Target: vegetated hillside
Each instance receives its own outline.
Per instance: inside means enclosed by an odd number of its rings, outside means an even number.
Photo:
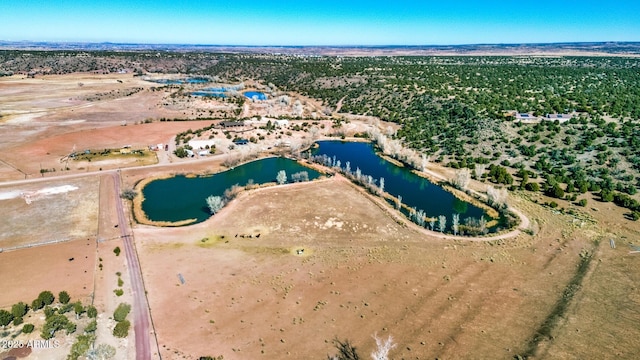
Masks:
[[[114,73],[121,71],[135,72],[141,74],[146,72],[169,73],[195,73],[205,69],[218,61],[219,54],[191,52],[187,53],[182,53],[159,51],[150,52],[90,51],[73,50],[57,51],[36,51],[9,50],[0,52],[0,76],[16,74],[64,74],[78,72]]]
[[[341,112],[376,116],[403,125],[396,135],[407,144],[450,166],[476,168],[482,173],[487,164],[492,164],[484,175],[495,181],[513,185],[513,176],[498,176],[507,166],[509,174],[518,174],[522,179],[520,187],[536,190],[537,185],[526,185],[533,178],[542,177],[545,181],[535,180],[548,195],[573,199],[587,191],[598,192],[604,201],[614,200],[615,191],[634,195],[640,183],[640,59],[617,57],[545,57],[525,56],[503,57],[300,57],[276,55],[229,55],[206,72],[230,80],[256,79],[284,90],[294,91],[323,100],[329,111],[341,104]],[[544,120],[537,124],[521,124],[505,114],[508,110],[529,113],[533,116],[560,113],[573,114],[575,118],[565,123]],[[638,203],[627,207],[634,211],[629,216],[638,217]]]

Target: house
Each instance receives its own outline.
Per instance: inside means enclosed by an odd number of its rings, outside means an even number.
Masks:
[[[279,120],[275,120],[275,125],[278,127],[285,127],[289,125],[289,121],[285,119],[277,119]]]
[[[547,114],[544,119],[549,121],[553,121],[557,120],[561,123],[568,121],[575,116],[572,114]]]

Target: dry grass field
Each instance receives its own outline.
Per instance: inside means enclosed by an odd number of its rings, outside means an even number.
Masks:
[[[392,359],[509,359],[518,354],[536,358],[633,358],[640,350],[639,306],[640,254],[629,252],[640,244],[640,224],[623,219],[623,209],[591,199],[576,217],[537,205],[551,199],[520,192],[512,194],[510,202],[532,221],[533,235],[523,233],[514,238],[487,242],[441,239],[418,232],[389,216],[389,210],[337,177],[321,181],[253,190],[242,194],[216,216],[198,225],[167,229],[133,224],[133,232],[162,359],[196,359],[201,355],[222,356],[226,359],[278,359],[323,358],[335,352],[332,339],[348,339],[365,359],[375,347],[373,336],[393,336],[398,346],[391,351]],[[123,256],[115,257],[113,249],[121,244],[113,180],[106,171],[122,167],[123,189],[146,177],[179,173],[210,173],[221,168],[222,157],[199,161],[185,161],[157,152],[166,161],[160,166],[126,169],[137,164],[120,161],[73,163],[63,172],[60,160],[75,145],[77,150],[168,143],[178,132],[208,126],[212,121],[140,123],[149,118],[188,116],[183,109],[164,105],[165,93],[147,90],[154,85],[128,75],[98,75],[79,74],[28,79],[13,77],[0,79],[0,103],[2,110],[0,142],[0,224],[0,249],[55,240],[69,240],[61,243],[0,252],[0,307],[5,308],[18,301],[31,301],[41,290],[67,290],[73,297],[95,303],[100,312],[97,342],[115,345],[119,358],[135,358],[132,330],[126,340],[113,340],[110,316],[119,302],[131,302],[129,267]],[[124,295],[116,298],[117,271],[122,273]],[[433,172],[452,177],[451,170],[432,165]],[[25,358],[37,359],[54,353],[34,352]],[[487,185],[474,182],[471,187],[480,191]],[[55,172],[40,174],[40,169],[57,168]],[[574,205],[555,199],[562,208]],[[617,248],[610,248],[609,239],[614,239]],[[351,124],[368,125],[354,118]],[[144,89],[127,95],[134,87]]]
[[[489,243],[470,243],[462,241],[443,241],[416,233],[392,221],[377,205],[345,183],[334,179],[296,186],[263,189],[242,197],[206,223],[170,230],[141,226],[135,230],[159,343],[164,357],[191,359],[206,354],[232,359],[257,358],[322,358],[333,351],[333,338],[348,339],[366,356],[376,347],[372,335],[393,336],[399,346],[392,352],[393,358],[509,358],[526,351],[528,342],[551,311],[574,273],[582,251],[595,251],[594,241],[599,237],[591,225],[573,226],[569,216],[550,216],[547,210],[532,204],[527,209],[541,224],[542,231],[537,236],[521,235],[515,239]]]

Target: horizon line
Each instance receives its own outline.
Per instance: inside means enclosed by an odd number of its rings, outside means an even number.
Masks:
[[[27,43],[38,44],[59,44],[82,45],[113,45],[134,46],[138,45],[153,46],[183,46],[206,47],[235,47],[264,48],[320,48],[324,47],[341,48],[382,48],[403,47],[408,48],[431,47],[454,47],[477,46],[518,46],[560,45],[617,44],[640,44],[640,40],[628,40],[620,41],[616,40],[606,41],[569,41],[547,42],[527,42],[519,43],[515,42],[479,43],[445,44],[344,44],[340,45],[334,44],[315,45],[307,44],[291,44],[287,45],[281,44],[218,44],[188,43],[135,42],[94,41],[60,41],[38,40],[0,40],[0,45],[13,44],[23,44]]]

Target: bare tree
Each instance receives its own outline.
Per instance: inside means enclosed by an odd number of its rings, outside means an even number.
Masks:
[[[474,172],[476,177],[476,179],[480,179],[484,173],[486,168],[486,165],[484,164],[475,164]]]
[[[435,220],[433,217],[429,222],[430,230],[433,231],[435,226]]]
[[[397,210],[401,210],[402,206],[402,196],[400,195],[398,195],[395,201],[395,205]]]
[[[280,170],[277,175],[276,180],[279,185],[281,185],[287,182],[287,178],[286,171],[284,170]]]
[[[387,360],[389,359],[388,355],[391,350],[397,346],[393,341],[393,338],[390,334],[386,340],[381,339],[377,337],[377,334],[374,334],[373,337],[375,339],[377,347],[375,351],[371,353],[372,360]]]
[[[382,176],[379,181],[379,188],[381,193],[385,192],[384,191],[385,184],[385,180]]]
[[[457,235],[459,227],[459,214],[453,214],[452,217],[452,228],[455,236],[456,235]]]
[[[220,196],[216,196],[212,195],[208,197],[207,197],[206,201],[210,211],[213,214],[215,214],[221,210],[224,206],[224,201],[222,197]]]
[[[471,178],[471,173],[469,169],[468,168],[464,168],[457,171],[456,172],[455,178],[453,181],[453,185],[457,188],[461,190],[465,190],[468,186]]]
[[[487,189],[487,195],[488,201],[491,205],[496,207],[499,209],[506,207],[508,194],[506,189],[504,188],[497,189],[490,185]]]
[[[438,230],[443,233],[446,228],[446,223],[447,221],[446,216],[442,215],[441,214],[438,218]]]

